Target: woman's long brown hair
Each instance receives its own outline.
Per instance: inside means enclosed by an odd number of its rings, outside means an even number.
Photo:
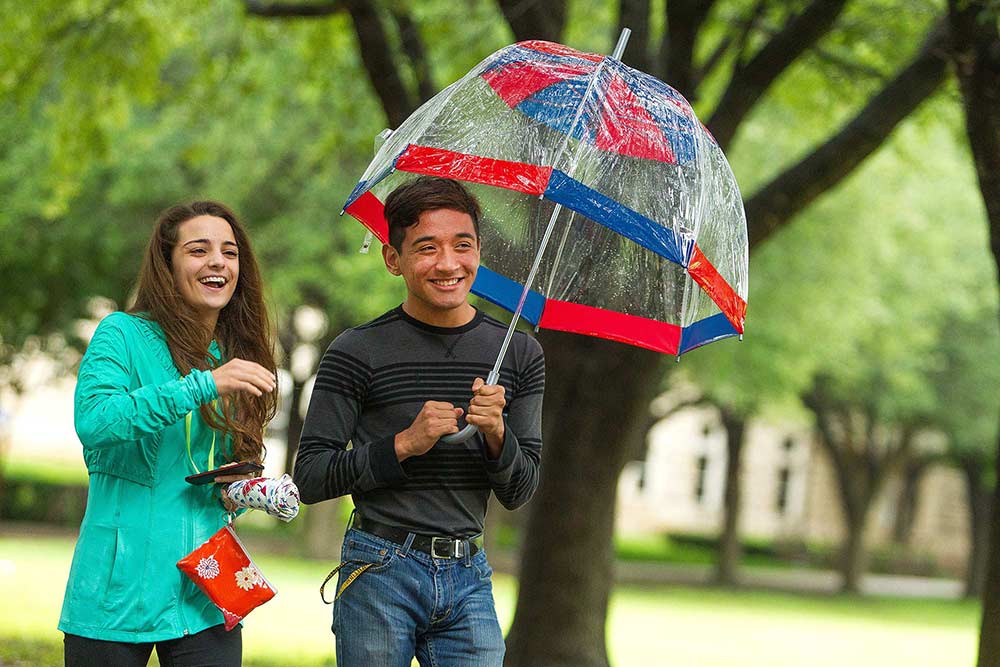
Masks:
[[[212,367],[208,352],[212,338],[216,339],[222,352],[222,361],[237,358],[256,362],[272,372],[276,370],[272,332],[264,302],[261,276],[246,232],[233,212],[222,204],[212,201],[197,201],[190,204],[171,207],[161,214],[147,249],[137,283],[135,304],[128,311],[157,322],[164,331],[173,362],[183,376],[193,369],[208,370]],[[172,254],[178,239],[178,228],[185,222],[202,214],[227,220],[232,229],[239,250],[239,276],[232,299],[220,312],[214,332],[207,329],[191,306],[183,298],[173,280]],[[233,393],[220,400],[221,410],[217,411],[208,403],[198,408],[202,418],[209,426],[232,437],[232,460],[262,462],[264,452],[263,427],[276,413],[277,395],[275,391],[256,397],[245,392]]]

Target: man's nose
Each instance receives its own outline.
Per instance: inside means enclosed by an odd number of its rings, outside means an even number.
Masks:
[[[450,249],[445,249],[438,255],[438,268],[444,270],[453,270],[459,268],[460,264],[458,254],[454,251]]]

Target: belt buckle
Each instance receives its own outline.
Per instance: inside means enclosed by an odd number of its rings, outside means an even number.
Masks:
[[[461,548],[463,542],[460,540],[442,537],[431,537],[431,554],[432,558],[443,559],[462,558]],[[445,546],[443,555],[439,552],[438,545]]]

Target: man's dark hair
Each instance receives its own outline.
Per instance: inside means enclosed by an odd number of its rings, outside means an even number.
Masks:
[[[384,214],[388,224],[389,243],[398,252],[402,252],[402,244],[405,237],[406,228],[417,223],[424,212],[442,209],[452,210],[467,214],[471,217],[477,238],[479,234],[480,207],[474,196],[460,183],[453,179],[428,176],[420,176],[401,185],[392,191],[385,200]]]

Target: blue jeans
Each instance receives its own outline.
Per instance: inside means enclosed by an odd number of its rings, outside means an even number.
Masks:
[[[501,667],[506,648],[496,615],[491,582],[492,571],[482,550],[474,556],[456,559],[438,559],[409,547],[412,535],[403,546],[353,528],[345,534],[337,592],[350,576],[366,564],[373,564],[351,582],[334,603],[332,630],[336,636],[337,667],[409,667],[414,656],[422,667],[454,667],[472,665],[479,667]]]

